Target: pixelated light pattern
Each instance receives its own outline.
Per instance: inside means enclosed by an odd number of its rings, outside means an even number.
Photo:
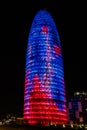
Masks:
[[[40,10],[36,15],[34,19],[31,27],[29,36],[28,41],[27,51],[26,56],[26,61],[25,78],[24,97],[24,118],[27,119],[29,124],[32,125],[39,124],[43,125],[54,124],[63,124],[67,123],[66,101],[65,93],[64,76],[63,65],[61,49],[60,41],[59,36],[57,31],[56,26],[51,16],[47,11],[43,10]]]

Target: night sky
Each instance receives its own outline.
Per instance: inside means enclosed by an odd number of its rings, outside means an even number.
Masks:
[[[0,116],[4,114],[4,115],[8,113],[14,113],[20,115],[18,116],[22,116],[23,108],[23,97],[24,86],[25,64],[26,50],[29,31],[34,17],[38,11],[42,9],[46,9],[52,16],[54,20],[58,30],[60,38],[62,49],[64,65],[65,82],[66,92],[67,97],[71,96],[76,91],[87,91],[87,51],[86,47],[87,41],[87,19],[86,21],[87,13],[86,3],[83,1],[82,3],[78,0],[71,1],[61,0],[60,1],[56,0],[45,0],[49,2],[45,2],[36,0],[33,0],[27,3],[26,1],[19,3],[15,2],[9,3],[4,3],[1,5],[2,7],[0,19],[1,23],[1,29],[0,27],[1,35],[0,44],[1,54],[1,58],[0,63],[1,67],[0,76]]]

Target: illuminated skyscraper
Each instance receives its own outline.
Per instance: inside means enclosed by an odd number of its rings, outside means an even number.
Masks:
[[[29,124],[33,125],[34,124],[38,124],[38,123],[43,125],[52,124],[62,124],[67,123],[66,101],[65,92],[64,78],[63,63],[62,59],[61,46],[59,36],[54,22],[53,19],[50,14],[46,11],[44,10],[40,10],[36,15],[33,21],[30,31],[28,41],[26,56],[26,60],[25,79],[24,98],[24,118],[27,119],[28,119]]]

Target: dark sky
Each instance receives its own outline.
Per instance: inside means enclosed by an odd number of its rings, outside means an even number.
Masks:
[[[24,1],[20,3],[15,2],[9,3],[4,3],[1,5],[2,7],[0,19],[1,23],[1,40],[0,44],[1,54],[1,59],[0,66],[1,64],[0,79],[0,114],[12,113],[16,113],[22,115],[23,107],[23,96],[24,84],[25,62],[25,57],[27,42],[29,32],[32,21],[37,12],[38,11],[42,9],[46,9],[53,17],[59,33],[62,47],[63,56],[64,64],[65,84],[67,97],[73,94],[73,92],[78,91],[87,91],[87,62],[86,64],[87,58],[87,51],[86,47],[87,41],[87,19],[86,21],[87,13],[86,4],[84,0],[81,2],[78,0],[72,0],[74,1],[66,0],[51,0],[46,2],[35,0],[33,0],[29,2],[28,3]]]

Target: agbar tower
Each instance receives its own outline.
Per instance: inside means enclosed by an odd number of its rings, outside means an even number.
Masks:
[[[30,31],[28,39],[27,49],[26,56],[26,60],[25,77],[24,96],[24,119],[28,119],[28,123],[32,125],[39,124],[45,125],[52,124],[63,124],[67,123],[66,101],[65,90],[64,77],[63,60],[59,35],[57,31],[56,26],[52,17],[48,12],[44,10],[40,10],[36,15],[33,21]]]

